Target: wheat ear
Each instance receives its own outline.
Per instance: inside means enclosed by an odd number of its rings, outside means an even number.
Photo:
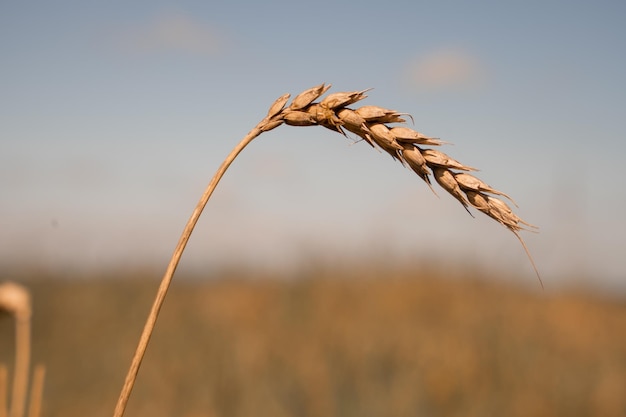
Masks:
[[[459,171],[473,171],[477,169],[462,164],[442,152],[423,146],[438,146],[444,143],[437,138],[429,137],[407,127],[390,127],[389,124],[406,122],[405,116],[412,118],[409,114],[376,106],[364,106],[354,109],[348,107],[364,99],[368,90],[333,93],[316,102],[330,88],[330,84],[321,84],[298,94],[287,107],[290,93],[279,97],[271,106],[265,118],[250,131],[225,159],[210,182],[187,223],[175,249],[161,282],[142,333],[119,397],[113,417],[122,417],[134,385],[139,368],[152,333],[161,307],[175,271],[191,234],[212,193],[228,168],[241,151],[256,137],[283,124],[294,126],[322,126],[346,136],[346,131],[355,134],[373,147],[385,152],[415,172],[432,188],[430,175],[468,210],[468,206],[474,207],[502,224],[515,234],[522,244],[540,281],[539,273],[525,244],[518,232],[524,229],[520,224],[533,227],[516,216],[505,203],[489,195],[488,193],[509,197],[505,194],[487,185],[477,178],[469,174],[460,175]]]

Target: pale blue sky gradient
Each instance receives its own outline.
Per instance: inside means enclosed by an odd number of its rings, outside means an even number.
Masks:
[[[374,87],[365,102],[413,114],[417,131],[454,143],[441,149],[462,162],[479,168],[482,180],[512,195],[520,205],[518,215],[541,228],[541,234],[523,234],[548,286],[565,281],[581,281],[626,289],[626,193],[622,174],[626,148],[626,5],[620,1],[476,2],[446,1],[191,2],[60,2],[3,2],[0,6],[0,266],[34,265],[53,270],[87,270],[116,265],[148,265],[163,269],[182,229],[206,184],[229,151],[263,116],[274,99],[287,92],[294,94],[325,81],[333,84],[332,92]],[[209,268],[227,263],[273,266],[300,262],[312,254],[337,259],[392,254],[400,258],[428,256],[472,262],[532,279],[532,269],[514,235],[478,212],[473,220],[455,200],[441,192],[437,199],[421,180],[387,156],[321,128],[281,127],[258,138],[231,167],[207,208],[183,258],[183,268]]]

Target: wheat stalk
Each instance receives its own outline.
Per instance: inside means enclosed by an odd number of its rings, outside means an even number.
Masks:
[[[31,344],[30,334],[31,305],[29,291],[21,285],[11,282],[0,283],[0,310],[7,312],[13,316],[15,320],[16,341],[14,365],[14,374],[12,390],[10,417],[22,417],[24,413],[27,394]]]
[[[29,410],[28,417],[39,417],[41,414],[41,409],[43,401],[43,394],[44,384],[46,369],[44,365],[38,364],[40,365],[36,365],[33,374],[33,381],[31,387],[31,396],[29,404]]]
[[[0,362],[0,417],[7,417],[8,410],[7,401],[8,374],[7,366]]]
[[[519,218],[506,203],[492,195],[503,196],[515,204],[509,196],[489,186],[476,177],[467,173],[476,169],[462,164],[444,153],[425,146],[438,146],[445,143],[437,138],[427,136],[405,126],[389,126],[398,123],[405,123],[409,114],[371,105],[355,108],[348,107],[368,97],[364,94],[369,90],[333,93],[316,102],[332,86],[322,83],[299,94],[287,105],[291,94],[285,94],[274,101],[264,119],[255,126],[229,154],[211,180],[186,225],[172,256],[160,285],[134,355],[114,412],[114,417],[122,416],[134,385],[138,371],[170,283],[194,227],[215,188],[230,165],[243,149],[256,137],[283,124],[294,126],[322,126],[346,136],[348,132],[356,135],[371,146],[387,153],[393,158],[412,170],[433,189],[430,177],[433,176],[438,184],[460,202],[468,212],[470,205],[502,224],[519,239],[543,288],[540,276],[531,255],[519,233],[523,230],[532,230],[537,228]]]

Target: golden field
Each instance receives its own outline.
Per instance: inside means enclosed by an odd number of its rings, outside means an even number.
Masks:
[[[190,279],[176,277],[166,300],[125,416],[234,416],[451,417],[626,416],[626,299],[605,297],[582,291],[541,291],[538,283],[521,288],[493,277],[484,280],[477,271],[451,274],[426,269],[367,267],[350,268],[318,268],[283,277],[231,272]],[[110,277],[68,280],[13,278],[31,289],[33,300],[33,362],[47,365],[42,416],[111,416],[160,276],[131,272]],[[13,353],[13,324],[7,315],[0,317],[0,361],[10,365]]]

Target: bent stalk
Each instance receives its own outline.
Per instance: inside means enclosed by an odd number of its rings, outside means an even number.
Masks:
[[[289,106],[285,106],[291,95],[286,94],[278,98],[271,106],[265,118],[235,147],[222,164],[207,187],[186,225],[163,277],[139,341],[115,409],[114,417],[121,417],[125,409],[160,310],[174,274],[190,236],[204,208],[217,185],[228,168],[241,151],[256,137],[283,124],[294,126],[322,126],[346,136],[346,131],[355,134],[371,146],[389,155],[413,171],[432,188],[431,174],[440,186],[460,202],[466,210],[471,206],[500,223],[516,235],[524,248],[541,283],[541,278],[523,241],[518,232],[535,228],[515,215],[507,204],[491,195],[509,196],[491,187],[472,175],[464,172],[477,170],[462,164],[444,153],[424,146],[441,146],[444,142],[406,127],[392,127],[392,125],[406,122],[405,117],[411,115],[376,106],[364,106],[354,109],[347,107],[367,97],[364,93],[370,90],[332,93],[315,103],[331,86],[322,84],[304,91],[294,98]]]

